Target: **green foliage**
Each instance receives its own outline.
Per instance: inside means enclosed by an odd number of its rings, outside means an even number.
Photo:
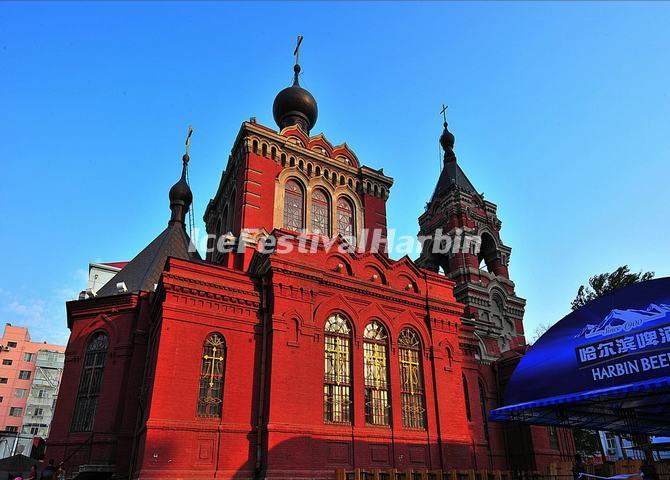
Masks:
[[[576,310],[595,298],[627,285],[652,279],[655,275],[654,272],[647,272],[631,273],[628,265],[624,265],[609,273],[603,273],[595,275],[590,278],[587,286],[581,285],[578,290],[576,298],[571,303],[572,310]]]
[[[578,429],[573,429],[573,435],[575,443],[575,448],[578,453],[585,457],[602,455],[602,447],[598,432],[594,430]]]

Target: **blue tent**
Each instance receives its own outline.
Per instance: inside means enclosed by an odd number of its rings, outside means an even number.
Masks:
[[[595,429],[619,432],[670,435],[670,278],[662,278],[628,286],[598,298],[563,318],[541,337],[530,349],[516,368],[506,388],[503,406],[490,412],[491,420]]]

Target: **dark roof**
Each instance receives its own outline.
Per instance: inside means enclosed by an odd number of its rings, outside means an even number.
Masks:
[[[434,192],[431,201],[437,198],[448,191],[453,184],[471,193],[477,193],[476,189],[469,180],[456,161],[446,161],[439,178]]]
[[[117,283],[124,282],[129,292],[148,291],[154,291],[154,285],[158,283],[168,257],[172,257],[185,260],[201,260],[199,253],[193,249],[189,252],[190,239],[181,222],[171,222],[165,230],[158,236],[97,292],[97,296],[108,296],[118,294],[116,287]]]

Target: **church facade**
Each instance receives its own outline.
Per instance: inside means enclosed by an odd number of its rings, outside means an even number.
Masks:
[[[407,257],[393,261],[383,247],[387,227],[386,204],[394,181],[382,171],[362,165],[347,144],[332,145],[323,134],[310,135],[318,114],[315,98],[299,85],[297,63],[294,84],[278,93],[272,109],[278,130],[250,121],[242,123],[217,190],[203,216],[211,239],[205,260],[193,248],[184,223],[193,196],[185,179],[189,156],[184,155],[181,179],[170,190],[171,217],[166,229],[96,293],[67,304],[69,339],[62,383],[47,453],[81,478],[201,479],[228,478],[333,478],[337,468],[538,469],[563,457],[572,443],[567,433],[538,427],[509,428],[487,422],[487,412],[500,403],[503,385],[524,349],[523,300],[517,296],[507,268],[511,249],[502,243],[496,206],[479,195],[456,161],[453,136],[446,125],[441,140],[445,153],[444,167],[426,211],[419,217],[420,235],[432,236],[437,229],[457,236],[467,232],[482,239],[468,251],[436,253],[428,245],[415,263]],[[381,239],[382,249],[354,248],[358,241],[367,246]]]

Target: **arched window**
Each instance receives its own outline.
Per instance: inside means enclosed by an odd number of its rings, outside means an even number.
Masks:
[[[211,418],[220,418],[222,413],[224,378],[226,355],[225,341],[222,335],[215,333],[211,333],[206,339],[203,346],[197,413],[198,417]]]
[[[351,330],[347,321],[343,316],[336,314],[329,317],[325,325],[324,337],[325,341],[324,358],[324,422],[347,423],[351,422],[351,379],[350,375],[351,365],[350,347],[351,343]]]
[[[462,377],[463,388],[464,392],[464,401],[465,405],[466,417],[468,421],[471,421],[471,412],[469,392],[468,387],[468,383],[466,378],[464,374]]]
[[[72,431],[79,432],[87,432],[92,431],[95,418],[96,410],[101,388],[106,356],[109,345],[109,338],[107,334],[103,332],[97,332],[92,337],[87,346],[82,369],[72,424]]]
[[[337,233],[346,238],[354,237],[354,213],[352,204],[346,197],[340,197],[337,201]]]
[[[322,189],[315,189],[312,194],[311,213],[311,223],[312,233],[319,235],[323,235],[330,236],[330,206],[328,197]]]
[[[376,425],[390,425],[390,408],[388,390],[387,333],[383,326],[376,320],[367,325],[364,331],[364,357],[365,403],[365,415],[366,423]]]
[[[304,196],[302,187],[296,180],[288,180],[285,185],[284,208],[284,228],[295,231],[300,231],[304,228],[303,215]]]
[[[402,410],[403,426],[410,428],[426,428],[424,400],[424,389],[421,360],[421,345],[418,334],[414,331],[410,329],[404,329],[400,334],[398,341],[399,352],[400,370],[401,404]]]
[[[479,387],[480,403],[482,414],[483,423],[484,431],[485,438],[487,442],[489,441],[488,420],[488,414],[486,396],[486,390],[484,384],[480,379],[479,383]]]

